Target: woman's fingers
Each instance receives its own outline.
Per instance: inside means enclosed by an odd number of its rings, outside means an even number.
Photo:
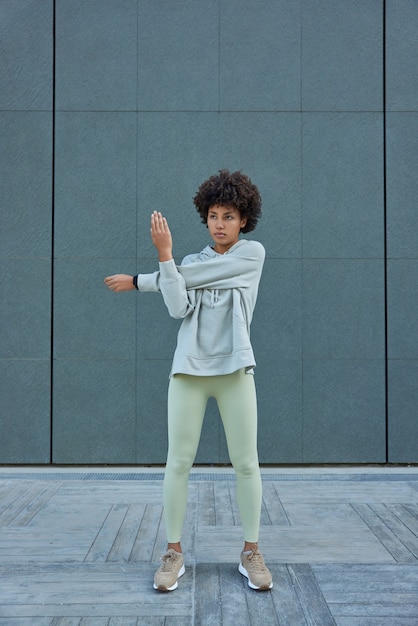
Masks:
[[[161,212],[154,211],[151,216],[151,229],[156,232],[166,232],[169,230],[167,221],[165,217],[161,214]]]

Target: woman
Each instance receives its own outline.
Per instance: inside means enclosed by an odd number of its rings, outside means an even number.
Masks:
[[[240,233],[253,231],[261,214],[261,199],[257,187],[242,173],[222,170],[202,183],[193,201],[214,243],[200,253],[187,256],[179,267],[175,265],[172,254],[172,239],[167,220],[156,210],[151,217],[151,236],[159,258],[159,272],[134,276],[119,274],[105,278],[106,285],[115,292],[137,289],[142,292],[160,292],[171,316],[182,319],[171,370],[168,395],[168,432],[169,444],[164,483],[164,513],[168,545],[160,567],[154,577],[154,588],[160,591],[172,591],[178,587],[177,579],[185,573],[181,543],[181,535],[187,503],[188,478],[198,447],[208,397],[216,398],[225,431],[229,455],[237,478],[237,497],[244,533],[244,545],[238,569],[248,580],[248,585],[255,590],[271,589],[273,585],[271,575],[258,548],[262,489],[257,450],[257,406],[253,372],[255,361],[250,339],[250,327],[265,255],[264,247],[258,242],[240,239]]]

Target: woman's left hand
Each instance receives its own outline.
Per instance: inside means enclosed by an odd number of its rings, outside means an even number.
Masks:
[[[168,261],[172,259],[172,236],[166,219],[160,212],[154,211],[151,216],[151,237],[154,245],[158,252],[160,262]]]

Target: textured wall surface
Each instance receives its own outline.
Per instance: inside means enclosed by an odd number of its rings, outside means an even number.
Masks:
[[[387,258],[388,326],[388,438],[389,462],[418,462],[418,311],[418,176],[418,78],[416,61],[418,56],[418,3],[413,0],[390,0],[387,4],[387,56],[386,91],[387,112],[386,116],[387,156]]]
[[[200,183],[219,168],[242,169],[259,186],[263,199],[263,218],[253,236],[266,246],[267,257],[252,329],[259,403],[259,450],[262,463],[353,463],[418,462],[418,384],[418,306],[417,103],[418,4],[413,0],[120,0],[11,0],[0,5],[2,41],[0,116],[2,151],[0,252],[2,297],[0,301],[2,393],[0,431],[0,463],[164,463],[166,451],[166,390],[179,321],[170,319],[158,294],[114,294],[104,288],[103,277],[111,273],[149,272],[157,269],[156,254],[149,237],[149,215],[154,208],[165,212],[172,230],[176,260],[210,242],[191,200]],[[215,402],[209,402],[197,463],[227,463],[229,459]]]
[[[50,459],[50,415],[51,297],[52,160],[53,156],[52,134],[53,71],[53,19],[52,2],[46,1],[21,0],[0,3],[1,75],[0,106],[0,132],[1,140],[0,163],[0,367],[1,371],[0,430],[0,463],[48,463]]]

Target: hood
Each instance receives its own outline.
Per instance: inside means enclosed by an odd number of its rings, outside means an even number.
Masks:
[[[201,257],[212,258],[220,256],[224,256],[222,254],[218,253],[209,245],[208,245],[201,251],[200,255]],[[241,239],[224,253],[224,254],[228,254],[234,250],[247,243],[247,240],[243,239]]]

